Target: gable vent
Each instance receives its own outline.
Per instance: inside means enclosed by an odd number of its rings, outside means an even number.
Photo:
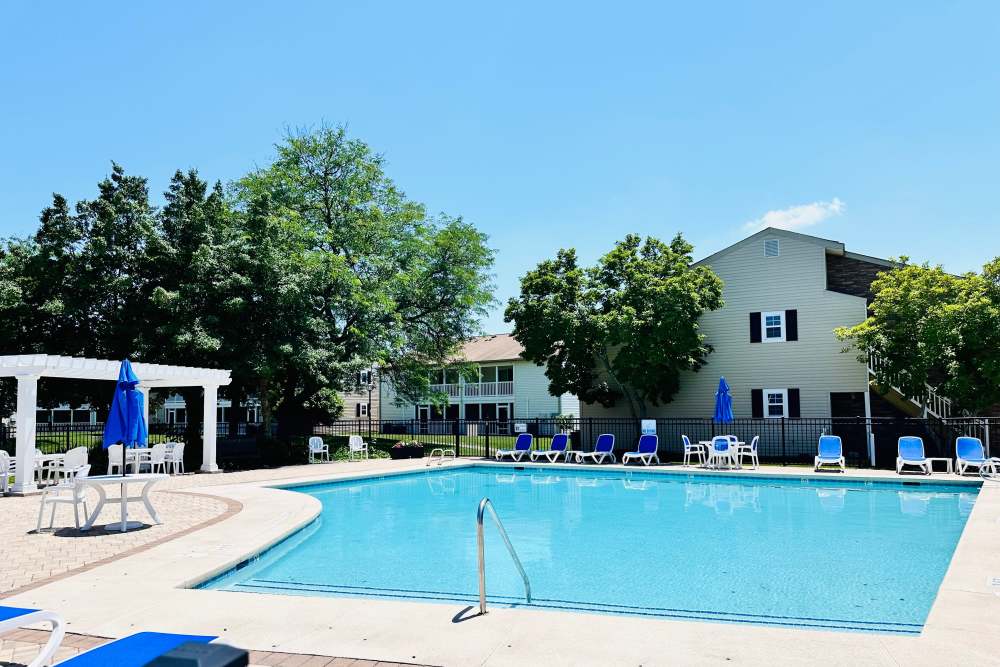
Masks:
[[[778,257],[780,254],[780,250],[779,239],[764,239],[764,257]]]

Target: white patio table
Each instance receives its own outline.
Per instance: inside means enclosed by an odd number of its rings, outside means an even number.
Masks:
[[[705,448],[706,453],[711,449],[713,441],[709,440],[707,441],[700,441],[697,443]],[[731,446],[735,446],[737,453],[739,448],[740,447],[746,445],[746,442],[742,441],[736,441],[734,445],[732,443]],[[735,467],[737,469],[742,469],[742,467],[736,458]],[[704,467],[707,467],[707,463],[706,463]]]
[[[121,510],[121,519],[119,523],[109,524],[105,529],[125,532],[131,528],[136,528],[143,524],[139,522],[129,522],[127,505],[131,502],[142,502],[156,525],[162,523],[149,497],[152,487],[158,482],[170,477],[164,474],[147,474],[108,475],[84,477],[76,477],[75,484],[93,488],[97,491],[99,498],[97,505],[80,530],[87,531],[92,528],[104,505],[108,502],[120,501]],[[109,486],[120,488],[120,496],[116,498],[108,498],[104,489]],[[128,486],[137,484],[143,485],[138,496],[128,496]]]

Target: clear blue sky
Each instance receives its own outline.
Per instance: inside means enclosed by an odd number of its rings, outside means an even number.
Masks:
[[[433,210],[463,215],[490,235],[497,257],[497,298],[516,294],[519,275],[563,246],[575,246],[589,262],[629,231],[667,238],[681,230],[701,257],[739,239],[765,218],[847,243],[850,250],[881,256],[905,254],[959,271],[975,269],[1000,249],[1000,3],[911,3],[564,3],[451,3],[385,2],[247,3],[25,3],[0,9],[0,235],[27,235],[54,190],[73,200],[90,197],[113,160],[146,177],[157,194],[176,168],[196,167],[207,179],[227,181],[268,160],[285,127],[340,122],[387,157],[389,173],[408,194]],[[484,325],[488,331],[506,331],[500,308]]]

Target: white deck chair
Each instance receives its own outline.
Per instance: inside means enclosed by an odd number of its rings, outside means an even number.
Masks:
[[[979,471],[990,462],[986,457],[982,441],[978,438],[966,436],[956,438],[956,471],[958,475],[963,475],[970,468],[974,467]]]
[[[759,440],[759,436],[754,436],[752,439],[750,444],[737,445],[737,450],[738,466],[742,469],[743,459],[745,456],[750,458],[754,470],[759,468],[758,448]]]
[[[845,461],[843,454],[842,440],[839,436],[829,435],[824,435],[819,438],[818,449],[818,454],[814,460],[814,469],[818,471],[825,465],[834,465],[838,466],[841,472],[846,472]]]
[[[6,493],[9,489],[9,477],[16,472],[16,466],[15,461],[6,451],[0,450],[0,494]]]
[[[38,623],[50,623],[52,630],[47,641],[33,660],[29,663],[27,667],[41,667],[51,665],[65,635],[65,623],[59,615],[47,611],[5,606],[0,606],[0,635],[17,630],[21,627]]]
[[[366,459],[369,458],[369,449],[367,444],[363,439],[361,435],[350,435],[348,441],[349,455],[349,459],[353,460],[355,454]]]
[[[177,442],[173,443],[173,447],[169,449],[167,457],[167,463],[169,466],[172,474],[180,474],[184,473],[184,454],[185,442]]]
[[[529,433],[520,433],[515,440],[515,445],[513,449],[497,449],[494,455],[496,460],[499,461],[508,457],[516,462],[520,462],[530,451],[533,443],[533,436]]]
[[[148,459],[144,460],[141,465],[148,465],[152,474],[158,471],[166,475],[167,469],[167,447],[166,443],[157,443],[151,448]]]
[[[692,457],[697,457],[698,465],[703,465],[706,457],[705,447],[699,443],[692,443],[688,436],[682,435],[682,442],[684,447],[683,466],[687,467],[690,466]]]
[[[57,504],[72,504],[74,512],[74,520],[76,528],[80,528],[79,506],[83,506],[85,520],[88,514],[85,495],[86,486],[76,484],[76,477],[87,477],[91,466],[87,464],[75,469],[72,473],[67,470],[67,478],[55,485],[46,487],[42,494],[36,528],[36,533],[40,533],[42,529],[41,524],[46,505],[51,505],[50,522],[48,528],[53,529],[55,511]]]
[[[931,464],[925,456],[922,438],[915,436],[903,436],[898,439],[898,454],[896,462],[896,470],[897,474],[901,473],[904,466],[916,466],[927,475],[931,475]]]
[[[322,438],[318,436],[313,436],[308,439],[309,455],[309,462],[312,463],[318,460],[324,459],[328,462],[330,459],[329,446],[325,444]]]
[[[61,461],[52,461],[48,470],[51,481],[58,482],[62,479],[69,479],[76,475],[76,470],[88,464],[88,449],[82,446],[68,450]]]
[[[626,452],[622,458],[622,464],[625,465],[631,460],[635,459],[647,466],[651,465],[655,460],[656,464],[661,464],[658,456],[658,439],[656,435],[652,434],[645,434],[640,436],[636,451]]]
[[[108,463],[107,475],[122,474],[123,462],[123,445],[119,444],[114,444],[107,447]]]
[[[615,434],[600,434],[596,441],[594,450],[589,452],[576,452],[576,463],[583,463],[590,460],[597,464],[601,464],[605,459],[609,459],[613,464],[617,462],[614,454]]]

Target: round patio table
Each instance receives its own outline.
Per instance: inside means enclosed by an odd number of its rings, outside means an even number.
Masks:
[[[128,502],[141,502],[145,507],[156,525],[162,523],[149,498],[150,491],[157,482],[168,479],[169,475],[161,474],[147,474],[107,475],[75,478],[75,483],[79,486],[94,488],[98,492],[99,500],[94,510],[80,530],[87,531],[91,529],[102,509],[107,502],[120,502],[121,512],[121,522],[106,525],[106,530],[118,530],[122,532],[139,527],[141,522],[128,522]],[[120,496],[116,498],[108,498],[105,489],[109,487],[120,487]],[[128,486],[141,485],[139,495],[129,497]]]

